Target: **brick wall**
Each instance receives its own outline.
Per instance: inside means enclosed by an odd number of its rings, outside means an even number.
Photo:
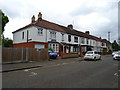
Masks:
[[[16,48],[34,48],[35,44],[44,44],[46,49],[47,47],[48,49],[48,43],[40,42],[25,42],[23,43],[13,44],[13,47]]]

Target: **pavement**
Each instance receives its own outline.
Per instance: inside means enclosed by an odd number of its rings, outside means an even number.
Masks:
[[[77,57],[79,58],[75,58],[61,59],[50,59],[49,61],[35,62],[30,62],[16,63],[11,63],[3,64],[2,66],[2,70],[1,68],[0,72],[7,72],[20,70],[34,68],[42,67],[47,66],[59,64],[64,63],[76,61],[80,61],[78,60],[82,61],[83,59],[83,57]]]

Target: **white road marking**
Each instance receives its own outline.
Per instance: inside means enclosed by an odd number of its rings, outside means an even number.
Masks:
[[[118,76],[118,73],[113,74],[116,76]]]
[[[65,62],[61,64],[63,65],[68,64],[75,63],[75,61],[71,62]]]
[[[28,76],[32,76],[39,75],[37,73],[33,72],[29,73],[32,74]]]

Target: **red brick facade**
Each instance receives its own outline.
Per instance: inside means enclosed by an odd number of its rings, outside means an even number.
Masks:
[[[35,44],[44,44],[46,49],[47,47],[48,49],[48,43],[40,42],[36,42],[32,41],[34,42],[27,42],[15,44],[13,44],[13,47],[18,48],[34,48],[35,46]]]

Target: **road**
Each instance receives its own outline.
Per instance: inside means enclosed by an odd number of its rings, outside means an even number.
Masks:
[[[68,62],[64,62],[60,64],[46,66],[44,67],[35,68],[22,70],[10,72],[6,72],[2,74],[3,79],[2,84],[3,88],[118,88],[118,63],[119,61],[112,60],[112,57],[110,56],[104,56],[103,55],[102,60],[96,61],[79,61],[73,60]]]

